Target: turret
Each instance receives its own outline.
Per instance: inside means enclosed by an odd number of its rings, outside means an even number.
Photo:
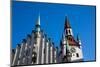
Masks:
[[[73,35],[73,34],[71,26],[70,26],[68,18],[66,16],[65,20],[65,24],[64,29],[65,36],[71,35],[72,37]]]
[[[23,39],[21,45],[20,52],[19,53],[19,57],[20,59],[18,64],[20,65],[24,62],[22,61],[23,59],[25,49],[26,39]]]
[[[13,61],[12,66],[17,65],[18,65],[18,63],[19,59],[18,61],[19,57],[20,48],[20,44],[18,44],[16,48],[14,57]]]
[[[15,53],[15,49],[12,49],[11,58],[11,65],[13,62],[14,57]]]
[[[78,45],[81,49],[82,48],[81,43],[81,39],[80,41],[79,35],[77,35],[77,39]]]
[[[81,41],[79,37],[79,35],[77,35],[77,41],[79,44],[80,45],[81,45]]]

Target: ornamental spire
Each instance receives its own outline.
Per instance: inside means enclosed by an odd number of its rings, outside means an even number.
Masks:
[[[69,23],[68,17],[66,15],[65,22],[65,30],[67,28],[71,28],[70,24]]]
[[[77,40],[79,44],[80,46],[81,44],[81,40],[79,39],[79,35],[77,35]]]
[[[39,33],[40,29],[40,15],[39,13],[38,19],[36,23],[36,31],[38,31]]]
[[[38,19],[36,25],[40,25],[40,15],[39,13]]]

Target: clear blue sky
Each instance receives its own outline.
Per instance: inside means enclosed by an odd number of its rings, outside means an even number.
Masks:
[[[22,39],[26,38],[27,34],[31,34],[32,29],[36,28],[35,27],[35,24],[38,18],[38,14],[40,13],[40,17],[41,27],[47,35],[47,36],[51,38],[52,42],[53,40],[54,42],[56,44],[54,45],[59,47],[59,43],[62,36],[62,34],[64,30],[65,16],[67,16],[69,20],[71,26],[73,30],[74,35],[75,39],[78,33],[82,42],[82,48],[83,52],[84,60],[85,61],[95,60],[95,47],[96,49],[95,44],[96,46],[95,41],[95,25],[96,21],[95,23],[96,18],[95,20],[96,14],[95,16],[96,7],[94,6],[87,6],[73,5],[57,4],[53,4],[41,3],[35,2],[31,3],[27,2],[18,2],[14,1],[12,4],[12,48],[15,48],[16,46],[16,44],[21,43]]]

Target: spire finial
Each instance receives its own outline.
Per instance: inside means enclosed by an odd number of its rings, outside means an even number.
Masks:
[[[40,29],[40,15],[39,13],[38,19],[36,25],[36,31],[38,31],[39,33]]]
[[[38,17],[37,24],[35,25],[40,25],[40,13]]]
[[[68,17],[66,15],[65,20],[65,28],[71,28],[70,24],[69,23]]]

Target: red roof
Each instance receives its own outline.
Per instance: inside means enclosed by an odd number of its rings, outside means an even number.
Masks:
[[[68,18],[66,16],[65,23],[65,30],[67,28],[71,28],[71,26],[70,26]]]
[[[77,43],[74,38],[73,36],[68,36],[68,41],[69,45],[76,46],[77,44]]]

